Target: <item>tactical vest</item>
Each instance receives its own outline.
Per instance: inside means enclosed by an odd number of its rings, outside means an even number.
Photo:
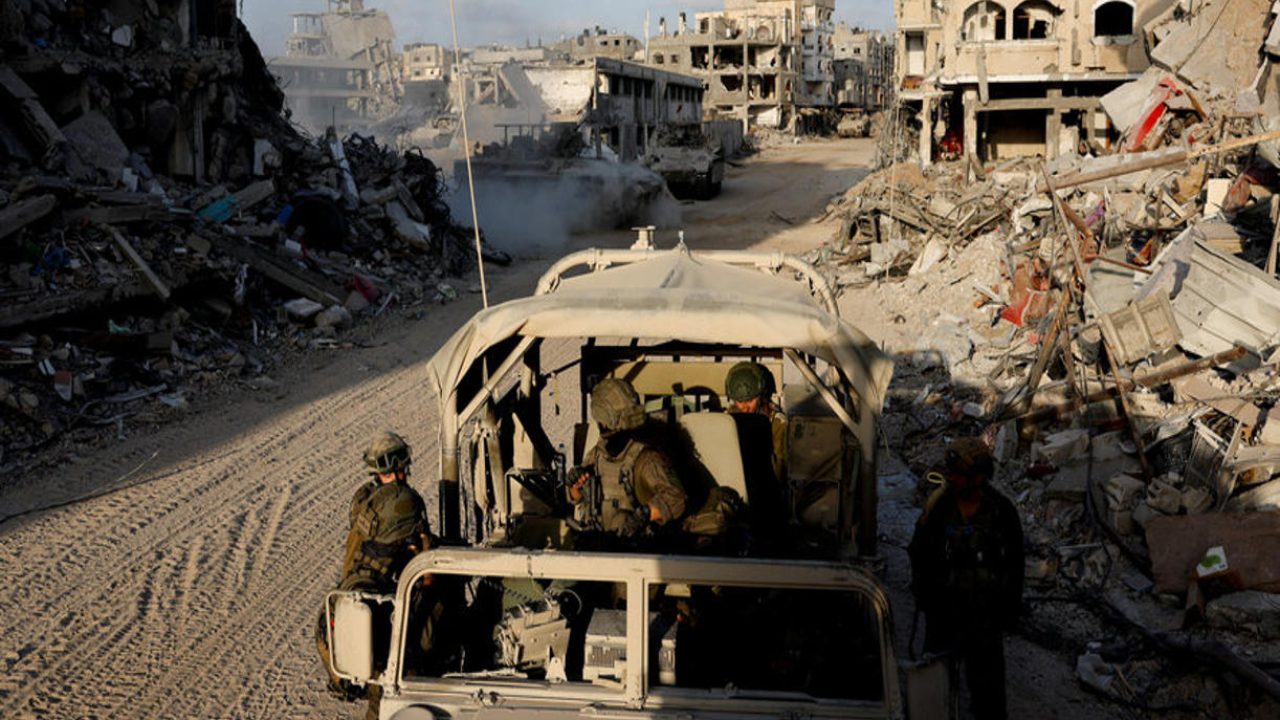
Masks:
[[[955,595],[954,599],[962,603],[992,597],[999,591],[1004,552],[988,517],[986,522],[968,523],[948,523],[944,530],[944,558],[947,577],[945,584]]]
[[[386,592],[395,586],[395,576],[408,556],[406,542],[379,543],[378,537],[408,523],[419,526],[420,504],[413,501],[412,489],[370,482],[358,489],[353,499],[350,514],[351,527],[347,539],[342,569],[342,590],[360,588]],[[414,537],[426,528],[415,527],[411,532],[403,534],[405,538]],[[395,493],[394,502],[388,503],[387,493]]]
[[[622,454],[616,458],[612,458],[599,446],[592,449],[589,464],[594,465],[601,487],[602,502],[600,508],[596,509],[600,523],[604,530],[614,533],[622,528],[627,515],[632,514],[641,506],[641,502],[637,499],[635,483],[635,468],[637,460],[647,448],[643,443],[632,440],[627,445]]]

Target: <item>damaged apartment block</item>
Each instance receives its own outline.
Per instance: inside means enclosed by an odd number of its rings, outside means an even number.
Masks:
[[[1135,28],[1137,6],[1130,0],[1104,0],[1092,3],[1056,3],[1045,0],[944,0],[906,0],[898,5],[897,44],[904,110],[914,115],[919,157],[926,164],[933,161],[936,149],[952,158],[962,152],[986,161],[1038,154],[1051,159],[1065,152],[1074,153],[1079,144],[1105,143],[1109,127],[1099,98],[1138,76],[1150,65],[1146,43]]]
[[[649,63],[704,78],[708,87],[707,106],[717,119],[738,119],[748,128],[791,128],[798,118],[835,105],[834,32],[834,0],[725,0],[724,11],[697,13],[692,30],[687,25],[687,15],[681,12],[673,32],[669,32],[665,18],[659,22],[659,34],[649,39]]]

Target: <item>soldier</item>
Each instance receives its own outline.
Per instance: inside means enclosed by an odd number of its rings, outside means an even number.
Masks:
[[[918,608],[926,614],[926,652],[945,653],[964,664],[972,711],[977,720],[1006,719],[1004,632],[1011,628],[1020,611],[1024,567],[1022,530],[1015,506],[987,484],[993,473],[993,461],[987,445],[979,438],[959,438],[952,443],[945,455],[946,484],[930,497],[917,524],[909,549],[912,568],[912,588]]]
[[[626,381],[607,378],[596,384],[591,397],[591,413],[600,428],[601,436],[596,446],[587,451],[583,472],[568,490],[569,500],[575,505],[581,505],[590,497],[599,497],[599,507],[587,508],[587,515],[594,515],[602,530],[627,540],[638,539],[654,526],[664,526],[683,517],[688,497],[668,458],[643,431],[646,417],[633,387]],[[595,488],[587,487],[590,482],[598,483]]]
[[[746,415],[759,415],[769,420],[772,444],[772,466],[774,478],[780,480],[784,477],[787,427],[785,417],[776,411],[772,399],[774,385],[771,373],[763,365],[745,360],[734,365],[726,376],[726,395],[731,403],[728,410],[731,414]]]
[[[759,363],[744,361],[734,365],[727,374],[725,393],[730,402],[728,411],[736,421],[748,492],[748,515],[755,540],[756,550],[768,553],[770,546],[782,540],[787,522],[785,495],[787,422],[783,415],[775,411],[772,398],[774,389],[773,375]]]
[[[374,437],[363,458],[371,473],[371,479],[356,490],[349,511],[350,524],[342,567],[340,590],[387,594],[394,594],[400,573],[411,558],[431,545],[424,500],[407,482],[411,460],[410,447],[398,434],[383,431]],[[326,629],[322,612],[316,635],[318,649],[330,678],[329,689],[348,699],[356,699],[360,692],[334,676],[330,667]],[[369,703],[366,719],[377,720],[382,688],[371,684],[366,693]]]

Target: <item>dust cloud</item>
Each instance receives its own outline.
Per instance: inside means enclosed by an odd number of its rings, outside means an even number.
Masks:
[[[491,245],[518,257],[543,257],[563,252],[574,233],[649,225],[664,229],[679,228],[682,218],[680,204],[669,192],[661,177],[642,166],[604,161],[579,161],[557,173],[530,171],[526,173],[504,173],[501,177],[478,173],[475,182],[480,225]],[[453,214],[463,222],[470,222],[471,208],[465,172],[453,177],[454,190],[446,199]]]

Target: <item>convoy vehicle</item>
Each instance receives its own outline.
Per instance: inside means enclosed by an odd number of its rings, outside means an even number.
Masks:
[[[681,128],[662,132],[645,157],[645,165],[664,178],[670,191],[676,198],[708,200],[717,196],[721,191],[725,173],[725,152],[718,144],[713,145],[698,128]]]
[[[877,424],[893,365],[866,336],[840,318],[834,295],[821,275],[805,263],[780,253],[693,252],[683,245],[660,251],[643,235],[630,250],[591,250],[564,257],[541,278],[535,294],[481,311],[447,341],[426,367],[440,406],[437,547],[410,560],[393,596],[333,591],[326,599],[334,671],[350,683],[380,685],[382,719],[523,717],[905,718],[888,598],[875,573]],[[593,385],[608,377],[625,378],[636,388],[651,421],[671,428],[682,481],[702,480],[735,489],[748,507],[769,503],[785,520],[766,551],[731,556],[655,551],[605,552],[580,546],[573,517],[556,505],[566,468],[578,463],[599,434],[589,414]],[[764,489],[750,479],[762,446],[725,413],[724,381],[730,367],[746,358],[762,364],[774,379],[775,401],[786,422],[785,481]],[[940,672],[915,673],[911,717],[939,717]]]

